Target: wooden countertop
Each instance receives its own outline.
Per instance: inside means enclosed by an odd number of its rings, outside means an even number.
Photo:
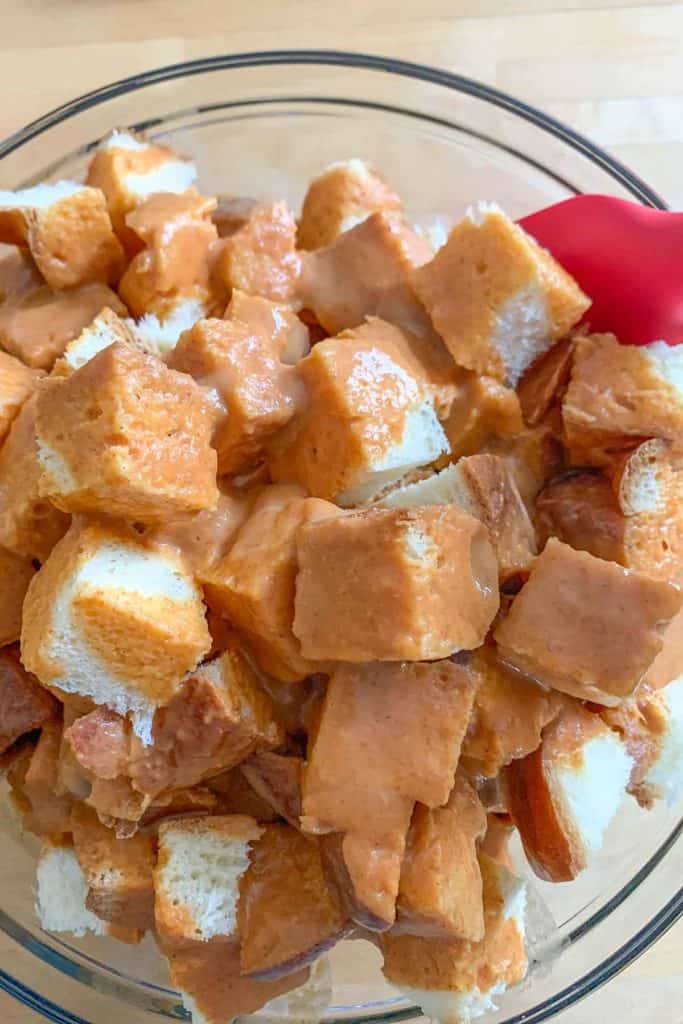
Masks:
[[[2,0],[0,7],[0,65],[1,73],[0,138],[73,96],[111,81],[159,65],[218,53],[289,47],[345,47],[433,64],[483,80],[530,101],[595,139],[636,171],[673,206],[683,209],[683,3],[596,0],[408,0],[399,6],[384,0],[262,0],[253,3],[207,0]],[[561,1018],[564,1024],[589,1024],[607,1018],[626,1024],[683,1024],[683,924],[679,924],[653,949],[607,987]],[[37,1024],[40,1017],[0,995],[0,1020],[5,1024]],[[0,966],[12,969],[10,944],[0,941]]]

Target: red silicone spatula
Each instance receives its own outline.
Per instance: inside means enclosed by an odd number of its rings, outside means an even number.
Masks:
[[[598,195],[579,195],[520,219],[520,225],[554,256],[577,281],[593,302],[585,317],[592,331],[612,331],[623,343],[639,345],[662,339],[672,344],[683,343],[683,214],[652,209],[621,199]]]

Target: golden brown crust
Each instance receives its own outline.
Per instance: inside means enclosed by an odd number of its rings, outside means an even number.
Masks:
[[[537,359],[524,374],[516,388],[525,422],[530,426],[535,426],[543,420],[552,406],[561,401],[568,383],[571,369],[574,339],[568,338],[557,343],[546,353]]]

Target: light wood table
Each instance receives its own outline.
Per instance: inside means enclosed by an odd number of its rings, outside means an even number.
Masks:
[[[355,49],[433,64],[484,80],[531,102],[594,138],[635,170],[677,208],[683,208],[683,3],[595,0],[408,0],[401,4],[388,0],[167,0],[0,0],[0,137],[48,110],[86,90],[151,67],[224,52],[305,46]],[[622,1024],[683,1024],[683,925],[679,925],[618,979],[562,1018],[563,1024],[589,1024],[606,1018]],[[37,1024],[39,1017],[0,995],[1,1024]],[[0,965],[8,961],[7,947],[0,942]]]

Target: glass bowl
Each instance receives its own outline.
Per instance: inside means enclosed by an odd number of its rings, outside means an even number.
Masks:
[[[404,198],[409,217],[420,223],[457,217],[474,198],[496,199],[514,218],[579,192],[602,192],[664,209],[664,202],[628,169],[560,123],[496,90],[437,69],[353,53],[297,51],[244,54],[212,58],[160,69],[92,92],[48,114],[0,144],[0,188],[19,188],[42,180],[82,176],[92,148],[114,127],[133,126],[195,158],[204,190],[285,199],[298,208],[308,179],[328,162],[359,155],[378,165]],[[592,867],[573,883],[553,886],[535,880],[530,935],[532,967],[524,985],[500,999],[500,1010],[485,1019],[492,1024],[538,1024],[570,1006],[620,971],[671,926],[683,911],[682,806],[659,805],[647,814],[629,799],[608,834],[604,850]],[[3,797],[0,884],[0,928],[13,942],[4,939],[0,987],[59,1024],[142,1024],[159,1018],[186,1019],[179,997],[169,987],[164,965],[149,937],[140,947],[123,946],[107,938],[72,940],[42,933],[34,913],[35,840],[22,834]],[[400,1021],[421,1015],[381,979],[377,950],[366,942],[348,942],[331,954],[332,996],[327,1021]]]

